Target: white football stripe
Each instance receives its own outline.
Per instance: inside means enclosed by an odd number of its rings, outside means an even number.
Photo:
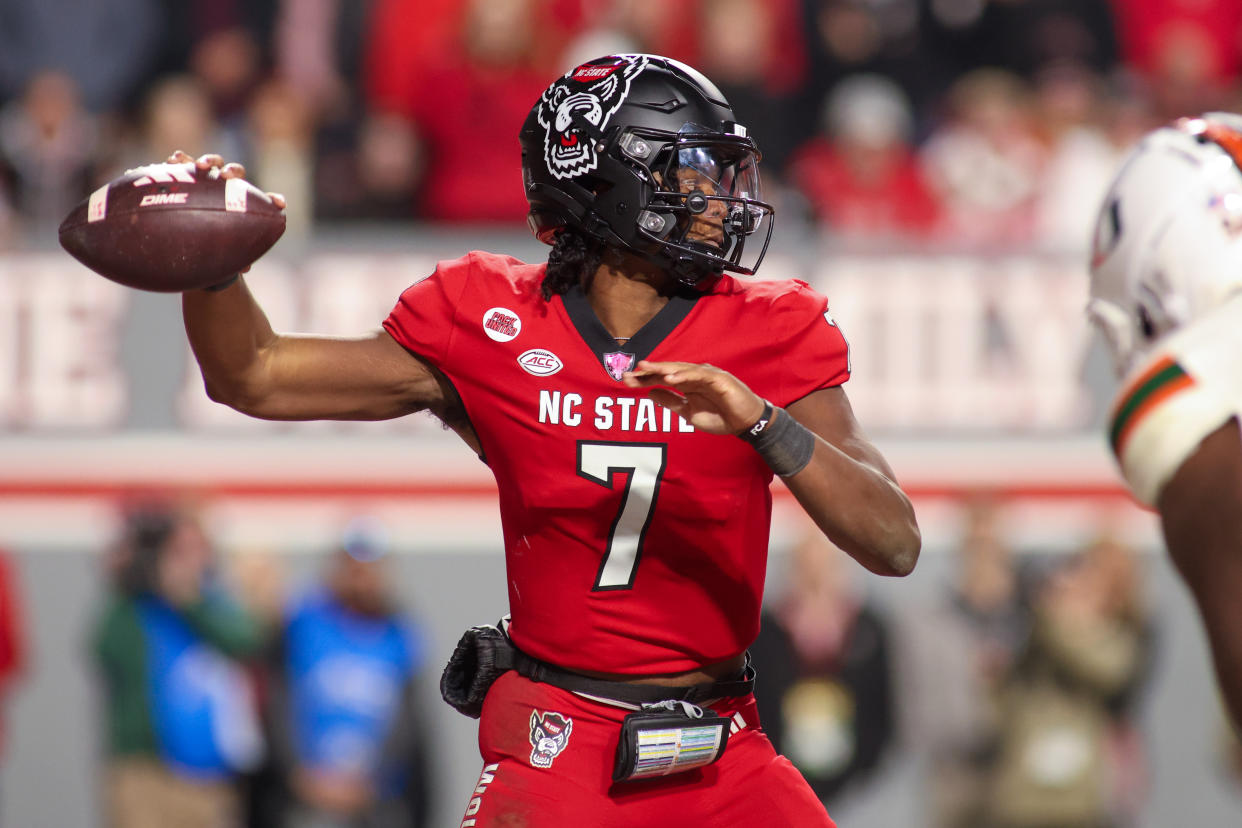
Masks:
[[[88,223],[92,223],[105,219],[107,212],[107,199],[110,185],[106,184],[89,195],[87,215]]]
[[[245,212],[247,208],[247,196],[248,188],[245,180],[237,178],[226,179],[225,192],[225,203],[226,211],[235,212]]]
[[[155,183],[170,183],[174,181],[185,183],[194,183],[196,179],[192,168],[185,164],[156,164],[138,168],[128,172],[144,172],[144,176],[135,180],[132,186],[139,187],[145,186]]]

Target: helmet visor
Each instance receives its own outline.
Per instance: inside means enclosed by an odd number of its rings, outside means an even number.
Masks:
[[[678,191],[686,195],[697,193],[707,200],[687,199],[687,206],[692,213],[705,217],[706,221],[719,220],[733,234],[749,235],[757,230],[763,217],[763,210],[749,202],[762,201],[760,180],[757,165],[757,154],[751,150],[725,145],[697,146],[691,145],[678,148],[675,167],[670,178],[676,182]]]
[[[757,154],[748,149],[718,145],[690,145],[678,147],[675,173],[680,187],[684,191],[687,183],[705,191],[709,195],[729,196],[747,199],[761,200],[760,181],[757,166]]]

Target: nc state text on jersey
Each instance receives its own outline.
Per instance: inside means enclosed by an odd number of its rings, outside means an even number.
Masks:
[[[622,431],[663,433],[682,432],[693,432],[694,428],[682,417],[656,404],[649,398],[597,396],[589,408],[580,394],[547,389],[539,391],[539,423],[575,427],[583,425],[584,412],[593,414],[592,426],[599,431],[618,429]]]

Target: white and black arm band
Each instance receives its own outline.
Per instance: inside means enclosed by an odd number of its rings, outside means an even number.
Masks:
[[[740,432],[737,436],[754,447],[775,474],[783,478],[791,477],[801,471],[811,461],[816,441],[815,435],[784,410],[764,400],[764,411],[754,424]]]

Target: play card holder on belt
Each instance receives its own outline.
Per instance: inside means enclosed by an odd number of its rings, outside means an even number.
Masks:
[[[707,766],[718,760],[725,750],[730,731],[731,720],[687,702],[666,701],[653,704],[644,704],[639,711],[627,715],[623,721],[613,774],[613,782],[654,778]]]

